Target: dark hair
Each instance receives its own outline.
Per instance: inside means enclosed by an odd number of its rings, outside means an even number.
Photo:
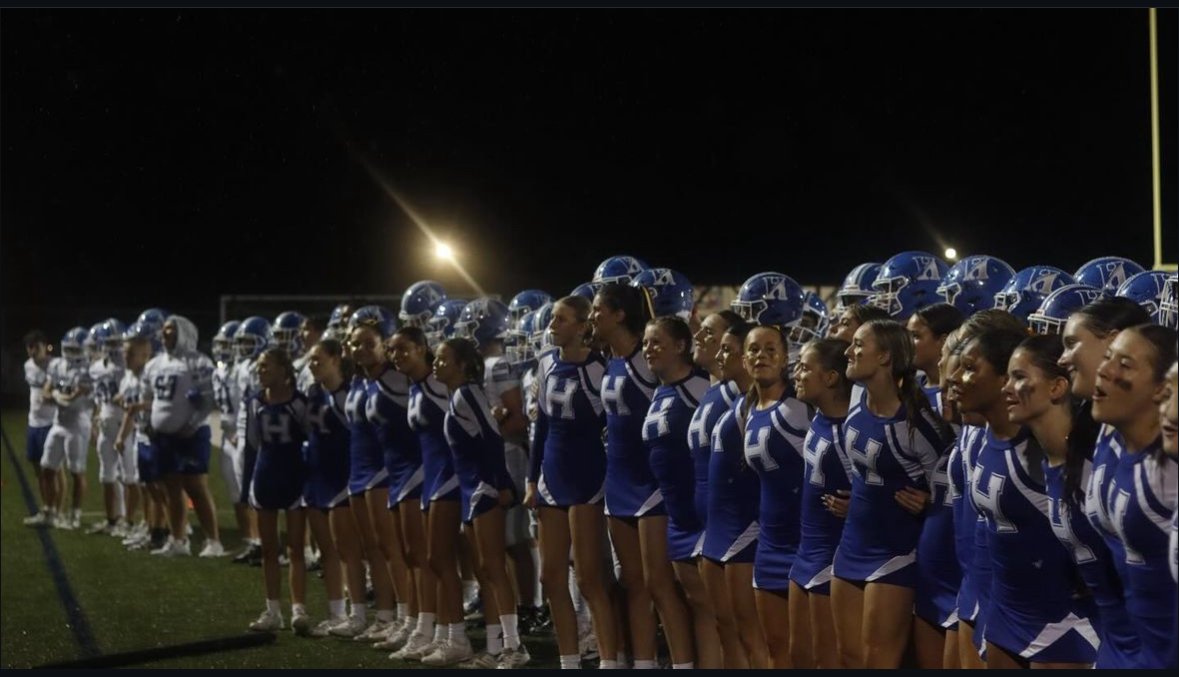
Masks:
[[[640,290],[631,286],[612,282],[604,285],[596,294],[610,310],[624,312],[623,326],[634,335],[641,336],[647,322],[650,318]]]
[[[442,345],[449,347],[454,353],[456,358],[463,368],[464,377],[470,382],[474,382],[482,388],[484,379],[485,362],[474,341],[464,338],[450,338],[443,341]]]
[[[1010,359],[1015,350],[1027,337],[1025,332],[1006,329],[992,329],[980,333],[972,338],[971,343],[976,343],[984,358],[994,369],[996,373],[1006,375]]]
[[[756,325],[745,321],[738,316],[738,320],[730,324],[725,333],[733,336],[743,343],[747,335]]]
[[[846,352],[850,344],[846,341],[830,338],[825,338],[809,342],[803,347],[802,352],[813,351],[817,356],[821,367],[826,371],[836,371],[839,375],[839,379],[835,388],[843,399],[849,399],[853,385],[846,375],[848,363]]]
[[[846,312],[850,312],[853,318],[862,325],[875,320],[887,320],[892,318],[887,311],[877,306],[866,303],[848,307]]]
[[[578,322],[588,323],[589,316],[591,312],[592,308],[591,302],[582,296],[574,295],[563,297],[554,302],[554,306],[559,304],[567,306],[574,311]],[[583,336],[583,343],[589,346],[592,336],[592,328],[587,326],[586,330]],[[641,337],[643,323],[639,324],[640,329],[635,333]]]
[[[965,317],[957,307],[947,303],[938,303],[918,309],[915,314],[926,325],[936,337],[943,337],[962,326]]]
[[[693,336],[690,328],[686,322],[679,317],[671,316],[666,316],[653,319],[648,322],[647,327],[655,327],[667,333],[673,341],[683,343],[684,349],[678,354],[684,362],[690,365],[694,364],[692,356]]]
[[[304,318],[304,324],[305,324],[314,331],[321,332],[325,331],[327,324],[327,320],[324,316],[318,315],[309,315]]]
[[[1088,403],[1073,397],[1070,390],[1066,388],[1064,396],[1068,404],[1072,423],[1068,437],[1064,470],[1064,497],[1078,503],[1083,500],[1085,489],[1082,484],[1085,463],[1090,459],[1101,427],[1093,420]],[[1029,355],[1033,365],[1051,379],[1069,379],[1068,370],[1058,364],[1064,348],[1060,335],[1036,335],[1025,339],[1016,347]]]
[[[24,338],[24,344],[26,347],[38,344],[48,344],[48,340],[44,332],[38,329],[34,329],[27,333]]]
[[[744,324],[744,319],[737,313],[729,309],[724,309],[714,313],[720,316],[726,323],[729,328],[733,327],[739,324]]]
[[[994,309],[987,309],[978,312],[965,319],[959,329],[958,340],[955,352],[960,354],[975,337],[987,331],[1001,331],[1022,332],[1026,337],[1026,327],[1019,318],[1004,310]]]
[[[350,358],[344,357],[343,352],[343,345],[341,341],[334,339],[322,339],[315,345],[328,355],[339,359],[340,363],[340,372],[345,382],[350,380],[356,375],[356,366]]]
[[[411,326],[407,326],[399,329],[394,333],[394,336],[402,336],[419,347],[423,348],[425,352],[425,361],[426,365],[432,367],[435,357],[429,346],[429,342],[423,329]]]
[[[928,422],[932,424],[939,436],[948,440],[951,436],[950,429],[941,416],[936,415],[928,398],[917,382],[915,360],[915,345],[911,334],[907,328],[899,322],[889,319],[872,320],[863,325],[870,328],[879,349],[889,353],[893,380],[899,383],[897,390],[899,398],[905,408],[910,440],[912,442],[918,418],[924,414]]]
[[[1151,319],[1148,313],[1137,303],[1129,299],[1121,297],[1104,297],[1074,312],[1084,327],[1100,338],[1105,338],[1114,332],[1136,326],[1150,323]]]
[[[296,382],[296,374],[291,357],[287,351],[281,348],[268,348],[260,354],[259,359],[266,357],[275,362],[278,367],[285,373],[286,380],[293,388]]]
[[[1179,349],[1177,345],[1177,334],[1175,330],[1155,324],[1141,324],[1129,328],[1125,330],[1138,334],[1152,345],[1154,350],[1150,362],[1155,384],[1165,381],[1167,372],[1176,361],[1176,356]]]

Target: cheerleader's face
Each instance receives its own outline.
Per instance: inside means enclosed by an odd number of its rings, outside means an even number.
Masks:
[[[308,367],[314,379],[320,384],[340,378],[340,357],[330,355],[320,345],[315,345],[309,353]]]
[[[436,378],[449,387],[453,384],[461,384],[463,380],[463,374],[461,366],[458,362],[456,352],[450,347],[444,343],[439,345],[433,365],[433,371]]]
[[[848,359],[848,365],[846,373],[849,380],[856,381],[864,381],[870,379],[880,368],[887,368],[889,361],[888,353],[879,349],[875,335],[870,326],[861,325],[855,332],[851,339],[851,343],[845,353]]]
[[[260,385],[264,388],[274,388],[282,385],[285,379],[285,375],[273,356],[269,354],[265,354],[258,359],[256,368]]]
[[[794,374],[796,397],[807,404],[816,404],[821,394],[829,390],[838,379],[838,374],[829,370],[824,370],[816,349],[804,348],[801,353]]]
[[[992,411],[995,405],[1003,395],[1003,389],[1006,384],[1006,373],[1000,373],[985,359],[978,341],[972,341],[961,354],[959,367],[955,374],[954,387],[956,398],[963,412],[984,413]]]
[[[417,344],[404,335],[397,334],[390,340],[389,349],[389,358],[396,370],[407,375],[425,365],[425,347]]]
[[[575,309],[564,303],[556,303],[553,308],[553,315],[548,329],[554,346],[565,349],[572,348],[582,345],[582,341],[587,328],[587,320],[580,320],[576,315]]]
[[[309,321],[305,320],[300,326],[299,335],[303,346],[312,346],[318,343],[322,336],[322,332],[315,328]]]
[[[1106,352],[1116,335],[1115,332],[1103,338],[1095,334],[1085,326],[1083,316],[1073,315],[1066,323],[1062,338],[1065,347],[1058,364],[1068,370],[1073,395],[1078,398],[1088,400],[1093,398],[1097,370],[1104,358]]]
[[[350,339],[352,350],[351,356],[357,365],[365,369],[375,368],[385,357],[384,345],[381,337],[375,329],[365,326],[357,326],[352,332]]]
[[[592,302],[592,307],[589,319],[593,340],[597,342],[606,342],[622,326],[625,319],[625,312],[621,310],[613,310],[603,299],[601,295],[596,295]]]
[[[687,348],[682,342],[678,342],[661,327],[657,325],[648,325],[645,330],[642,347],[644,356],[653,374],[661,379],[670,374],[678,367],[682,367],[685,362],[684,355]]]
[[[856,332],[860,326],[860,322],[856,319],[850,308],[845,310],[841,316],[832,324],[827,335],[831,338],[842,340],[850,343],[852,342]]]
[[[1159,406],[1164,451],[1174,458],[1179,452],[1179,361],[1170,368],[1167,377],[1167,399]]]
[[[1009,361],[1007,382],[1003,390],[1006,401],[1009,421],[1022,424],[1038,419],[1049,412],[1051,408],[1065,401],[1068,393],[1069,384],[1065,378],[1054,378],[1035,365],[1032,353],[1018,347]]]
[[[693,361],[701,367],[710,370],[716,366],[716,357],[720,347],[721,339],[728,327],[727,322],[718,314],[712,314],[704,319],[701,323],[699,330],[694,333],[693,340]]]
[[[915,352],[914,365],[919,369],[928,373],[935,369],[941,359],[941,348],[945,340],[945,336],[937,337],[920,316],[914,315],[909,318],[907,326],[913,339]]]
[[[726,332],[720,339],[720,346],[716,356],[716,360],[720,368],[721,378],[725,380],[733,380],[747,375],[743,361],[743,347],[739,338]]]
[[[759,385],[771,385],[782,379],[788,360],[788,351],[781,332],[771,327],[757,327],[749,333],[745,342],[745,362],[748,372]]]
[[[1096,421],[1117,427],[1137,421],[1144,411],[1156,411],[1165,399],[1165,380],[1157,383],[1152,361],[1156,358],[1154,346],[1145,338],[1135,331],[1122,331],[1117,334],[1098,368],[1094,385],[1092,414]]]

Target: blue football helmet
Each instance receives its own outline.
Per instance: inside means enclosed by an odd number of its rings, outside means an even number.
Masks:
[[[526,314],[536,310],[546,303],[553,301],[551,295],[543,291],[534,289],[530,289],[521,292],[514,296],[508,305],[509,312],[513,323],[518,323],[521,318]]]
[[[157,354],[162,347],[156,340],[155,330],[152,326],[136,321],[126,328],[122,336],[124,343],[131,340],[138,339],[147,339],[151,346],[152,355]]]
[[[123,339],[123,335],[126,330],[126,326],[116,318],[109,318],[100,324],[97,333],[98,349],[103,356],[117,360],[121,359],[122,354],[121,350]]]
[[[995,308],[1006,311],[1026,322],[1031,313],[1038,310],[1050,293],[1062,287],[1076,283],[1072,276],[1060,269],[1049,266],[1031,266],[1020,271],[1006,283],[1002,289],[995,297]]]
[[[384,339],[390,338],[397,330],[396,318],[388,309],[375,305],[370,305],[359,308],[354,312],[349,321],[349,331],[361,326],[373,328]]]
[[[522,316],[509,331],[505,343],[505,351],[506,357],[510,364],[526,368],[536,357],[535,352],[532,347],[532,335],[534,331],[537,311],[529,311]]]
[[[1104,296],[1115,296],[1119,288],[1130,278],[1144,271],[1143,267],[1128,258],[1113,256],[1108,256],[1091,260],[1080,267],[1073,275],[1078,284],[1087,285],[1101,290]]]
[[[87,332],[87,336],[83,342],[85,353],[88,359],[92,361],[102,358],[102,348],[101,344],[103,323],[99,322],[91,326]]]
[[[666,268],[653,268],[641,272],[630,282],[630,286],[637,288],[644,292],[652,317],[676,316],[686,321],[690,318],[695,304],[694,289],[689,280],[679,272]]]
[[[256,358],[271,345],[272,339],[271,323],[263,317],[253,316],[242,321],[234,335],[234,344],[237,349],[238,356],[249,359]]]
[[[300,330],[305,319],[303,315],[295,311],[285,311],[278,315],[271,326],[272,341],[275,346],[284,350],[292,357],[298,356],[302,349],[300,335]]]
[[[943,260],[927,252],[908,251],[897,254],[883,264],[873,285],[876,295],[873,302],[889,313],[893,319],[903,322],[918,310],[941,301],[936,289],[950,268]]]
[[[150,327],[156,327],[161,331],[166,320],[171,316],[170,312],[157,308],[149,308],[141,313],[136,321]]]
[[[534,313],[534,317],[532,322],[531,347],[535,355],[538,356],[553,347],[552,338],[549,330],[553,315],[553,303],[546,303]]]
[[[429,323],[429,328],[426,332],[427,340],[431,348],[436,350],[437,346],[444,340],[451,337],[454,333],[455,326],[468,302],[456,299],[448,299],[439,305]]]
[[[343,341],[346,337],[348,321],[353,311],[352,306],[347,303],[336,305],[331,314],[322,338]]]
[[[1179,330],[1179,275],[1171,273],[1164,284],[1164,290],[1159,302],[1159,323],[1163,326]]]
[[[1068,318],[1075,312],[1102,297],[1101,290],[1087,285],[1074,284],[1058,288],[1046,297],[1039,309],[1029,315],[1028,319],[1029,325],[1035,333],[1046,335],[1061,335]]]
[[[807,290],[804,294],[804,303],[802,319],[790,330],[789,340],[795,344],[800,344],[825,337],[830,325],[830,315],[827,306],[818,295]]]
[[[775,326],[781,328],[792,328],[801,321],[806,304],[805,291],[791,278],[781,273],[765,272],[753,276],[744,282],[731,306],[732,310],[748,322],[764,326]]]
[[[650,268],[646,263],[634,257],[622,255],[623,256],[613,256],[605,260],[597,267],[591,281],[601,285],[612,282],[628,284],[640,273]]]
[[[232,319],[221,326],[212,341],[212,356],[215,361],[229,363],[234,361],[235,354],[234,347],[234,340],[237,332],[242,323]]]
[[[70,367],[84,366],[87,362],[86,347],[86,342],[91,333],[85,328],[78,326],[67,331],[63,337],[60,344],[62,351],[62,355]]]
[[[995,296],[1015,274],[1015,270],[1007,263],[995,257],[981,255],[965,257],[950,267],[936,291],[946,303],[953,305],[968,317],[979,311],[993,308],[995,304]]]
[[[1160,310],[1168,279],[1171,275],[1161,271],[1144,271],[1128,279],[1117,291],[1117,296],[1127,298],[1142,306],[1150,315],[1153,322],[1161,325]]]
[[[505,339],[511,323],[508,307],[501,302],[490,298],[481,298],[470,302],[465,307],[455,325],[454,336],[473,340],[477,348],[484,349],[493,341]]]
[[[403,295],[401,301],[401,307],[398,318],[403,326],[425,329],[428,325],[439,305],[447,299],[447,294],[444,288],[440,283],[430,280],[425,280],[413,283]]]
[[[579,296],[585,298],[592,303],[598,291],[603,287],[605,283],[590,282],[579,285],[570,292],[569,296]],[[628,284],[624,282],[623,284]]]
[[[837,304],[835,310],[835,315],[841,315],[846,308],[866,303],[875,293],[872,286],[882,265],[878,263],[864,263],[855,267],[845,278],[837,294]]]

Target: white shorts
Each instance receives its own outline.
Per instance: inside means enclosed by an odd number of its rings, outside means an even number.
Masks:
[[[242,493],[241,486],[241,475],[244,471],[240,466],[239,455],[237,448],[229,443],[229,439],[223,436],[219,447],[218,462],[219,470],[229,495],[235,504]]]
[[[530,540],[534,537],[529,511],[520,504],[506,511],[505,518],[505,547],[511,547]],[[516,445],[505,445],[505,462],[508,473],[512,479],[517,493],[517,497],[522,500],[524,496],[528,470],[528,453]]]
[[[88,421],[78,429],[71,430],[56,424],[52,426],[46,440],[41,464],[43,468],[54,469],[60,468],[64,465],[70,473],[78,474],[85,473],[87,460],[88,449],[91,433],[91,426]]]
[[[97,449],[99,464],[99,478],[101,483],[110,484],[120,481],[121,460],[119,452],[115,448],[115,444],[122,419],[99,419],[97,442]]]
[[[123,451],[120,460],[120,469],[121,481],[125,485],[139,484],[138,459],[138,444],[139,434],[133,431],[127,438],[124,443]]]

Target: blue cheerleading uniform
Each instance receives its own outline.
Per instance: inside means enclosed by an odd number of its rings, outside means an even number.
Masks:
[[[600,503],[604,498],[607,469],[607,460],[602,438],[602,431],[606,424],[602,396],[603,378],[606,368],[605,360],[598,352],[591,352],[584,362],[576,363],[560,359],[558,350],[552,350],[538,357],[537,373],[539,406],[530,460],[529,481],[536,484],[538,506],[562,507]],[[646,409],[637,414],[640,425]]]
[[[701,372],[695,372],[673,384],[662,385],[656,390],[643,426],[643,440],[649,446],[651,470],[657,481],[668,517],[668,556],[671,561],[689,561],[700,554],[703,543],[703,524],[696,507],[696,492],[695,463],[689,443],[688,432],[694,414],[709,385],[707,376]]]
[[[499,505],[499,490],[514,490],[514,486],[505,464],[504,441],[492,416],[482,387],[468,383],[459,387],[452,393],[444,424],[445,434],[451,451],[460,490],[460,514],[467,523]]]
[[[367,402],[369,395],[369,390],[364,378],[357,376],[353,380],[345,404],[345,412],[349,421],[350,437],[350,471],[349,488],[351,495],[359,495],[373,489],[390,487],[389,471],[385,466],[383,452],[373,424],[367,417]]]
[[[758,473],[761,484],[759,511],[759,539],[754,561],[753,583],[755,588],[776,591],[789,590],[790,571],[794,564],[800,541],[800,517],[805,465],[802,448],[810,423],[806,405],[785,393],[773,406],[759,411],[755,404],[750,407],[744,438],[745,462]]]
[[[250,503],[255,509],[274,510],[289,510],[303,507],[303,494],[307,473],[303,453],[303,444],[306,440],[307,404],[306,397],[297,391],[289,401],[266,404],[261,393],[249,400],[247,434],[250,445],[258,451],[250,488]]]
[[[695,480],[695,495],[694,500],[698,518],[701,524],[706,524],[708,512],[709,464],[712,451],[712,433],[721,416],[731,408],[733,402],[739,395],[735,382],[728,381],[715,384],[708,389],[700,400],[700,404],[694,412],[688,429],[687,438],[694,466]]]
[[[1049,517],[1049,503],[1042,470],[1042,453],[1025,428],[1012,439],[998,439],[989,429],[977,460],[971,488],[973,498],[985,520],[978,528],[985,534],[993,568],[990,598],[985,620],[985,641],[1031,662],[1093,663],[1100,638],[1092,622],[1096,607],[1090,598],[1081,598],[1076,591],[1077,573],[1067,551],[1056,541]]]
[[[712,561],[723,564],[734,563],[749,564],[754,561],[760,529],[758,521],[761,484],[759,476],[745,461],[743,424],[741,414],[744,398],[739,397],[728,411],[724,412],[713,429],[711,455],[709,461],[708,517],[706,523],[703,555]]]
[[[952,453],[940,456],[935,468],[930,489],[931,501],[926,510],[917,549],[918,582],[915,597],[915,614],[933,626],[956,631],[958,619],[958,596],[963,574],[957,557],[955,535],[955,517],[949,477]],[[942,395],[940,387],[928,387],[924,389],[937,415],[942,415]]]
[[[643,424],[658,383],[641,355],[640,344],[636,345],[630,356],[610,358],[601,385],[601,400],[606,412],[607,439],[606,443],[607,461],[605,496],[607,514],[616,517],[640,517],[666,514],[662,495],[651,469],[648,446],[643,442]]]
[[[822,502],[824,495],[834,495],[839,491],[850,491],[852,474],[851,463],[846,452],[842,428],[846,418],[831,418],[818,411],[811,422],[803,445],[805,468],[802,489],[799,550],[790,573],[790,580],[800,587],[814,594],[829,595],[833,561],[844,527],[844,519],[831,513]]]
[[[990,577],[989,558],[984,558],[984,567],[976,563],[976,550],[977,528],[981,518],[971,496],[969,484],[980,449],[985,440],[985,428],[972,425],[962,425],[948,464],[952,509],[954,517],[954,536],[955,550],[962,576],[956,603],[958,619],[977,625],[980,621],[980,589],[985,589],[989,599]]]
[[[367,392],[365,415],[374,430],[382,452],[383,462],[389,477],[389,493],[388,504],[391,509],[403,501],[420,499],[423,479],[422,455],[419,441],[408,421],[408,409],[410,384],[408,378],[389,365],[377,379],[366,380]]]
[[[350,460],[350,433],[345,407],[348,389],[343,385],[334,392],[330,392],[317,385],[308,388],[307,440],[304,450],[307,478],[304,489],[304,499],[308,507],[329,510],[347,503],[349,496]]]
[[[453,458],[445,434],[445,417],[450,405],[447,388],[432,375],[411,386],[407,418],[410,427],[417,435],[422,458],[423,477],[421,495],[422,509],[427,510],[431,501],[456,501],[460,499],[458,480],[455,474]]]

